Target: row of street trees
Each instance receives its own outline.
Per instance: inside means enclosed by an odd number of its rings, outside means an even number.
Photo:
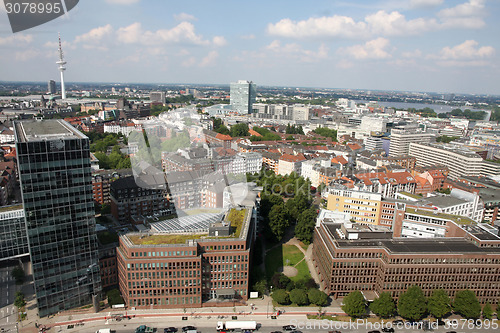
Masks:
[[[397,314],[405,319],[417,321],[423,318],[428,314],[438,319],[445,317],[452,311],[468,319],[476,319],[482,316],[486,319],[491,319],[493,315],[492,305],[488,303],[482,308],[473,291],[469,290],[463,290],[456,292],[453,302],[445,290],[441,289],[434,290],[427,300],[422,290],[419,286],[415,285],[408,288],[406,292],[401,295],[396,303],[389,292],[383,292],[369,305],[369,309],[378,316],[384,318],[390,318]],[[366,308],[367,304],[364,297],[360,291],[353,291],[344,298],[342,308],[346,314],[352,317],[359,317],[366,314]],[[498,313],[500,310],[500,304],[497,308]]]

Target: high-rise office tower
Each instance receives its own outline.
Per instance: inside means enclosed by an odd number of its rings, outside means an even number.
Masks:
[[[94,302],[94,306],[101,288],[100,283],[92,188],[89,143],[89,139],[63,120],[31,120],[14,122],[20,182],[25,212],[26,228],[38,308],[40,318],[64,310]]]
[[[48,88],[47,92],[50,94],[55,94],[56,92],[56,82],[53,80],[49,80],[48,83]]]
[[[234,82],[230,84],[230,102],[232,109],[240,113],[244,114],[248,114],[252,113],[252,106],[256,99],[256,84],[251,81],[239,80],[238,82]]]

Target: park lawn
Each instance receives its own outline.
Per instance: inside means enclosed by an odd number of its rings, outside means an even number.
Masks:
[[[301,262],[296,266],[294,267],[298,270],[298,274],[294,277],[291,277],[290,279],[295,282],[300,281],[305,281],[311,278],[311,277],[307,263],[304,259],[302,262]]]
[[[294,245],[280,245],[267,252],[265,260],[266,274],[267,278],[270,279],[277,272],[280,267],[285,266],[294,266],[300,262],[300,264],[296,267],[298,270],[298,275],[291,278],[294,282],[302,279],[306,279],[310,278],[310,275],[306,261],[301,261],[304,257],[303,253]]]

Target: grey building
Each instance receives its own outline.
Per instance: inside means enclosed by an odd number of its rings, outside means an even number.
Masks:
[[[28,244],[26,233],[26,226],[23,205],[13,205],[0,208],[0,261],[5,260],[14,259],[27,256],[29,255]]]
[[[53,80],[49,80],[48,83],[48,88],[47,92],[50,94],[55,94],[56,92],[56,82]]]
[[[237,82],[232,82],[230,85],[230,104],[233,110],[243,114],[248,114],[252,113],[252,106],[256,99],[256,85],[252,81],[240,80]]]
[[[30,120],[14,122],[21,191],[25,210],[26,227],[39,315],[41,317],[97,301],[91,296],[100,294],[101,289],[98,261],[97,238],[95,231],[95,214],[92,193],[92,186],[89,145],[89,139],[63,120]]]

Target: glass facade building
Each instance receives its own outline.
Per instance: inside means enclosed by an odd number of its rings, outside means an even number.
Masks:
[[[243,114],[248,114],[252,113],[252,106],[256,99],[256,84],[251,81],[239,80],[238,82],[234,82],[230,83],[230,104],[233,110]]]
[[[40,318],[57,312],[91,303],[94,295],[99,295],[101,288],[98,260],[97,239],[95,232],[95,214],[92,193],[92,186],[89,145],[89,139],[63,120],[31,120],[14,122],[21,189],[25,211],[26,229],[32,266],[37,303]]]
[[[14,206],[0,207],[0,261],[19,258],[29,255],[28,244],[26,234],[26,228],[24,210],[22,205],[12,205]]]

